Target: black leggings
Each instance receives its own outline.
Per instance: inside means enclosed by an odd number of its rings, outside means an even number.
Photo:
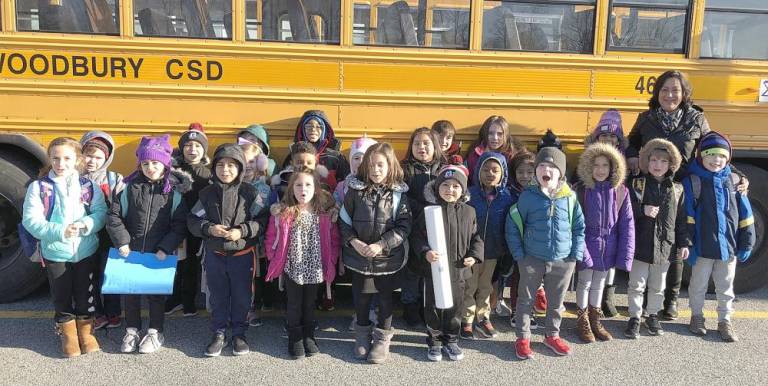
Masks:
[[[95,273],[98,261],[95,254],[76,263],[66,262],[56,262],[45,260],[45,264],[55,313],[54,319],[58,323],[63,323],[78,317],[92,317],[95,311],[94,297]]]
[[[304,326],[313,326],[315,322],[314,312],[315,308],[315,300],[318,288],[320,284],[298,284],[292,280],[287,275],[283,278],[286,290],[286,317],[289,328]]]
[[[368,278],[373,278],[379,297],[378,324],[378,328],[389,330],[392,324],[393,304],[392,293],[398,286],[398,282],[396,274],[377,276],[366,276],[353,271],[352,280],[352,289],[355,296],[355,308],[358,325],[369,325],[369,313],[371,302],[376,294],[362,293],[364,285],[364,281]]]
[[[167,296],[165,295],[124,295],[126,325],[131,328],[142,329],[141,306],[141,302],[142,296],[146,296],[149,304],[149,328],[155,329],[159,332],[163,332],[164,320],[165,316],[164,313]]]

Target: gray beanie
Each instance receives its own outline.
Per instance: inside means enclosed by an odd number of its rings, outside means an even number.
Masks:
[[[545,147],[538,151],[535,161],[535,167],[544,162],[550,163],[556,166],[559,170],[561,174],[561,179],[565,179],[566,165],[566,157],[564,153],[560,150],[554,147]]]

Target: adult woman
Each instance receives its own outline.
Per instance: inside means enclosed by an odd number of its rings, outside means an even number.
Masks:
[[[649,110],[639,114],[637,120],[628,137],[629,146],[626,152],[628,166],[633,175],[639,174],[639,149],[649,141],[656,138],[662,138],[670,141],[677,147],[682,156],[682,163],[675,175],[675,180],[680,181],[687,173],[687,165],[695,156],[695,152],[700,138],[709,132],[710,128],[702,109],[694,104],[691,98],[692,88],[686,77],[678,70],[669,70],[659,76],[649,103]],[[664,304],[664,309],[659,316],[667,321],[677,318],[677,299],[681,285],[683,268],[682,261],[674,258],[674,254],[668,271]],[[740,191],[746,191],[749,183],[745,176],[734,169],[742,178],[737,187]]]

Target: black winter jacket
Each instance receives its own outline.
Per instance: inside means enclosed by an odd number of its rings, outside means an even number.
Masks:
[[[160,250],[167,254],[173,254],[187,236],[186,221],[188,206],[183,198],[174,212],[171,214],[173,203],[173,193],[163,194],[163,181],[150,182],[141,172],[118,194],[111,204],[106,227],[113,244],[117,248],[128,245],[131,250],[146,253],[154,253]],[[192,188],[192,176],[182,171],[173,168],[169,177],[173,188],[183,195]],[[126,218],[122,217],[122,195],[126,195],[128,206]]]
[[[689,106],[683,106],[683,115],[677,128],[667,135],[664,130],[654,110],[650,110],[640,113],[628,137],[629,145],[626,151],[627,158],[638,157],[640,149],[649,141],[656,138],[667,139],[675,145],[682,155],[682,164],[675,175],[675,180],[680,181],[687,173],[687,164],[694,159],[698,142],[703,135],[711,131],[702,109],[694,104]]]
[[[660,264],[667,261],[677,261],[676,248],[692,246],[688,229],[682,184],[674,182],[670,172],[666,178],[660,182],[648,174],[639,176],[631,180],[629,185],[635,221],[635,259],[650,264]],[[644,205],[660,206],[658,214],[655,218],[647,217],[644,212]]]
[[[348,191],[344,198],[340,224],[343,243],[343,262],[346,267],[354,271],[367,275],[386,275],[395,273],[405,266],[407,259],[407,239],[411,232],[412,220],[410,207],[406,194],[408,187],[404,184],[399,184],[390,189],[382,187],[374,187],[362,182],[355,177],[348,180]],[[367,244],[383,241],[384,246],[381,255],[373,258],[368,258],[359,254],[351,245],[353,239],[358,239]],[[401,192],[401,197],[393,218],[393,191]]]
[[[455,270],[464,268],[463,260],[468,257],[474,257],[477,263],[482,263],[484,254],[484,243],[481,237],[476,217],[475,209],[463,200],[453,203],[448,203],[438,198],[433,194],[427,194],[427,200],[432,205],[439,205],[442,210],[448,256],[452,274]],[[412,235],[413,249],[415,256],[409,260],[409,269],[422,276],[431,276],[431,265],[426,259],[426,253],[432,249],[428,242],[425,218],[423,214],[414,220],[414,230]],[[432,183],[425,188],[429,190],[436,184]]]
[[[215,174],[212,179],[213,183],[202,190],[199,195],[199,199],[187,217],[187,224],[191,233],[195,236],[205,239],[206,249],[222,253],[235,253],[254,246],[257,242],[257,238],[265,229],[269,216],[269,210],[265,207],[256,214],[256,206],[257,190],[250,184],[242,182],[242,173],[245,168],[245,159],[241,149],[237,145],[227,144],[220,146],[216,151],[213,161],[214,166],[220,158],[231,158],[239,162],[240,172],[234,182],[227,184],[220,181]],[[224,225],[230,229],[237,228],[242,232],[242,239],[232,241],[210,235],[210,228],[217,224]]]
[[[400,162],[404,173],[404,181],[408,186],[408,190],[407,195],[410,200],[411,207],[414,217],[421,216],[423,208],[430,204],[425,198],[424,193],[426,185],[437,178],[438,172],[444,163],[437,161],[427,164],[410,157]]]

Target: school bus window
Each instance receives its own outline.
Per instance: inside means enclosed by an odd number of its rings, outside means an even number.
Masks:
[[[232,2],[227,0],[134,0],[134,26],[136,36],[179,37],[214,39],[230,39],[232,35]]]
[[[76,33],[99,34],[119,34],[118,0],[16,0],[16,22],[18,31],[30,31]]]
[[[466,49],[469,45],[469,28],[470,0],[448,0],[432,1],[414,0],[404,1],[382,0],[384,1],[371,1],[369,6],[365,7],[356,5],[354,9],[355,29],[356,30],[354,44],[361,44],[395,46],[413,46],[424,47]]]
[[[482,44],[483,50],[503,50],[555,52],[591,53],[593,47],[595,12],[595,0],[567,1],[559,1],[555,4],[545,1],[532,1],[484,1]]]
[[[246,0],[246,36],[248,40],[287,41],[310,43],[338,44],[340,40],[341,0]]]
[[[353,20],[353,44],[369,44],[371,33],[370,23],[371,17],[371,7],[367,4],[354,4]]]
[[[701,57],[707,58],[760,59],[768,59],[768,46],[764,39],[755,39],[754,37],[764,35],[765,26],[768,25],[768,0],[709,0],[707,4],[701,41]]]
[[[686,43],[688,10],[690,6],[689,0],[647,0],[643,1],[630,0],[626,1],[614,1],[611,6],[607,44],[609,50],[624,50],[658,52],[684,53]]]

